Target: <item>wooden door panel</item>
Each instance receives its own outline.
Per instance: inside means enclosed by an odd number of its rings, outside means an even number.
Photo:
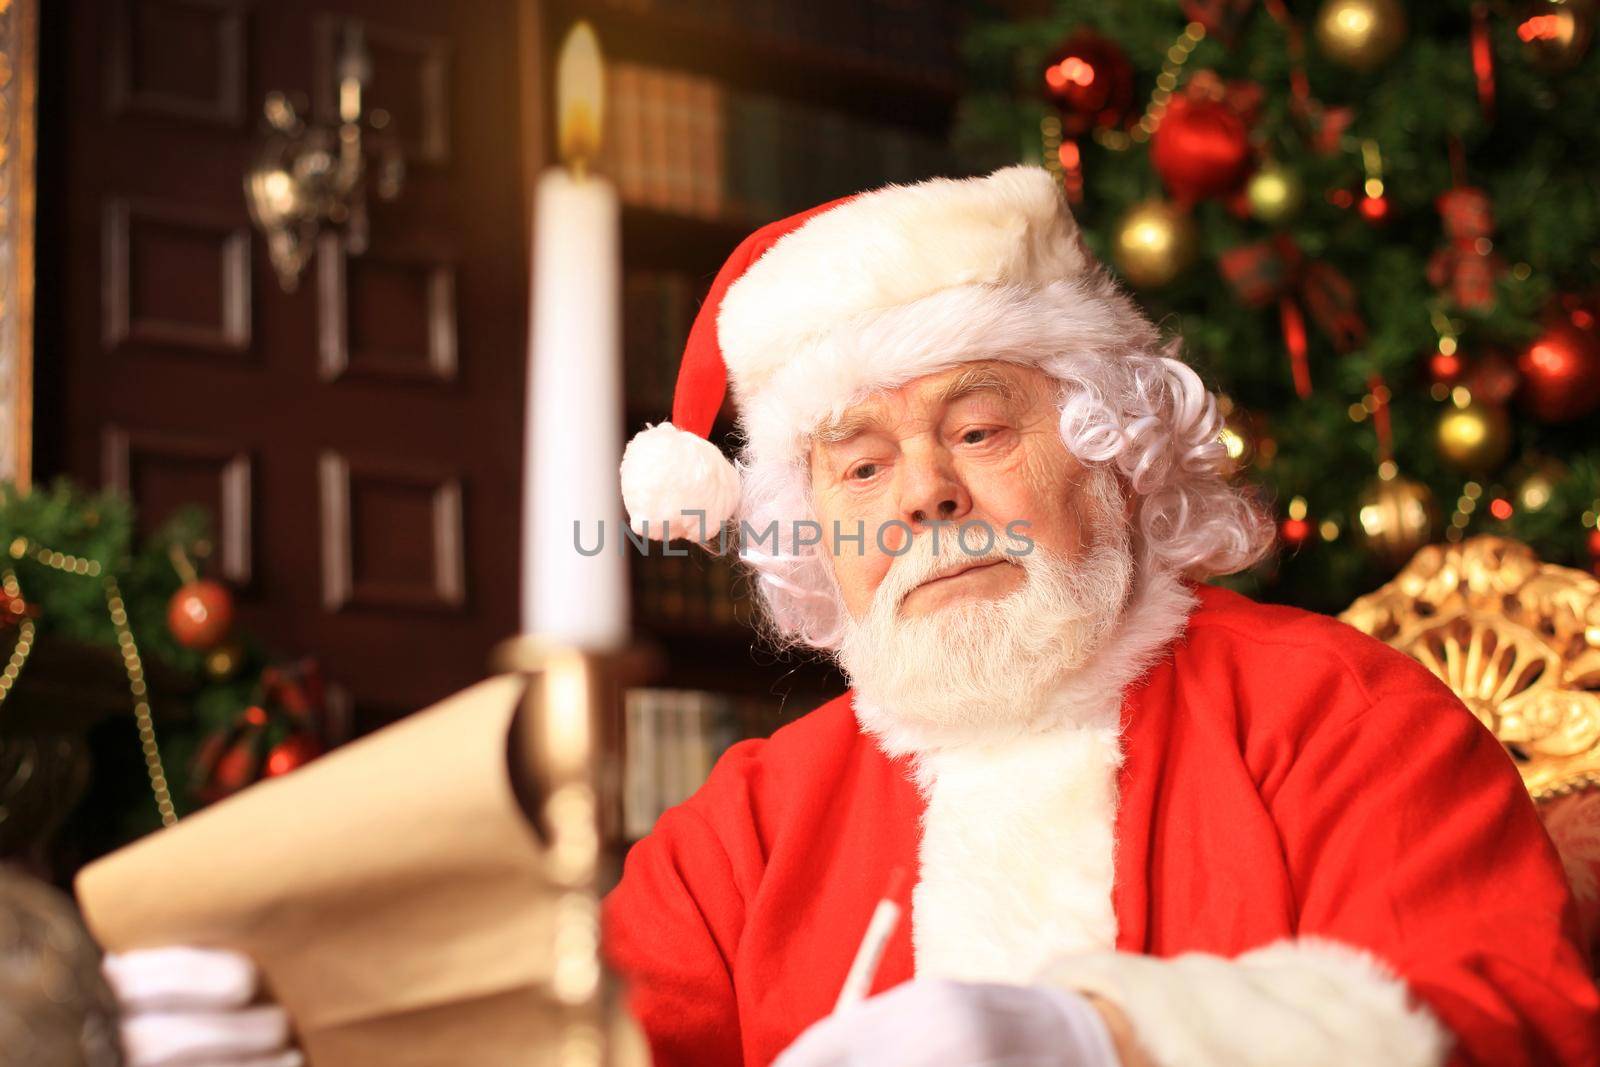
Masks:
[[[236,0],[113,0],[91,7],[101,15],[110,8],[109,31],[104,47],[109,57],[106,99],[112,116],[136,114],[229,126],[241,125],[246,115],[245,57],[247,4]]]
[[[107,201],[102,217],[102,319],[107,349],[139,346],[168,351],[181,349],[239,354],[251,347],[250,232],[241,214],[212,212],[177,203],[115,197]]]
[[[252,457],[227,438],[180,437],[165,433],[133,432],[109,422],[103,429],[102,483],[140,501],[136,532],[146,536],[185,506],[198,504],[208,509],[215,521],[216,564],[221,576],[243,591],[251,583],[254,540],[252,505],[254,498]]]
[[[401,253],[381,246],[357,257],[347,255],[338,239],[330,237],[319,242],[316,263],[319,354],[322,378],[331,382],[354,378],[444,385],[457,380],[458,362],[455,267],[451,257],[419,251]]]
[[[447,4],[414,0],[287,0],[269,5],[226,0],[71,0],[46,19],[65,59],[53,195],[41,188],[41,236],[57,241],[61,288],[55,320],[41,323],[41,353],[59,354],[60,468],[87,483],[127,488],[146,506],[145,527],[191,500],[219,514],[220,570],[241,585],[240,617],[278,651],[319,656],[369,727],[481,678],[488,649],[516,629],[518,529],[528,281],[521,108],[539,106],[518,72],[518,0]],[[241,180],[256,151],[261,100],[270,89],[299,95],[319,114],[333,106],[333,58],[340,25],[352,18],[365,23],[375,69],[369,104],[385,109],[408,157],[405,188],[396,203],[370,202],[371,248],[363,258],[324,241],[295,293],[281,292],[261,238],[248,227]]]
[[[356,609],[425,609],[461,615],[466,610],[465,569],[462,553],[462,475],[454,469],[402,464],[386,459],[355,458],[330,450],[321,456],[320,508],[324,605],[332,612]]]

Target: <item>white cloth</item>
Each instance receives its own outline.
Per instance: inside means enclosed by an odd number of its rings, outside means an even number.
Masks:
[[[824,1019],[807,1029],[775,1061],[773,1067],[1117,1067],[1121,1063],[1103,1017],[1083,996],[1059,988],[923,979],[913,980]]]
[[[128,1067],[302,1067],[303,1055],[291,1047],[287,1014],[277,1005],[251,1003],[257,988],[257,972],[252,962],[242,954],[216,949],[173,947],[106,955],[102,969],[122,1011],[120,1030]]]

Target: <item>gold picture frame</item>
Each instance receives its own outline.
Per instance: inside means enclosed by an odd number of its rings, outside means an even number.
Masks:
[[[0,0],[0,480],[27,487],[32,479],[33,339],[35,282],[36,125],[38,74],[38,0]]]

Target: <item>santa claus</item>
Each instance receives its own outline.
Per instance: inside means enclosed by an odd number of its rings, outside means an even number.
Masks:
[[[1269,550],[1272,525],[1230,481],[1215,398],[1086,250],[1055,180],[1044,169],[1016,165],[979,178],[894,185],[826,204],[753,233],[721,270],[691,332],[670,422],[640,433],[623,456],[622,490],[636,528],[691,536],[735,518],[776,639],[832,653],[852,689],[772,736],[734,745],[702,788],[633,849],[606,909],[609,956],[632,981],[631,1003],[660,1065],[1105,1065],[1600,1064],[1600,998],[1586,968],[1561,867],[1502,748],[1440,681],[1411,660],[1327,617],[1258,603],[1199,581],[1246,568]],[[863,933],[896,868],[915,872],[906,912],[864,1004],[834,1010]],[[731,385],[745,446],[736,469],[705,439]]]
[[[1516,771],[1492,735],[1425,668],[1334,620],[1199,584],[1255,563],[1270,547],[1271,523],[1229,479],[1214,396],[1086,250],[1052,175],[1021,165],[978,178],[893,185],[822,205],[751,234],[720,272],[690,334],[670,421],[637,436],[623,457],[622,492],[639,531],[703,538],[732,523],[777,641],[830,652],[851,680],[851,690],[770,737],[734,745],[698,792],[634,847],[605,909],[606,954],[630,982],[630,1002],[659,1065],[1134,1067],[1600,1064],[1600,994],[1589,976],[1562,870]],[[247,960],[155,953],[110,960],[109,970],[145,1048],[211,1047],[282,1063],[283,1020],[270,1014],[151,1019],[163,995],[228,988],[233,1005],[249,999]],[[838,1006],[861,939],[898,870],[912,875],[866,1000]],[[706,439],[731,386],[745,446],[737,468]]]

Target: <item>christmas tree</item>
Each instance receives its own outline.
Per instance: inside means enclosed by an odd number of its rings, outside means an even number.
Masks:
[[[1600,327],[1595,278],[1600,259],[1600,194],[1594,107],[1600,64],[1589,44],[1594,12],[1589,2],[1438,4],[1392,0],[1096,2],[1064,0],[980,14],[965,40],[972,88],[957,121],[957,146],[976,167],[1039,160],[1058,173],[1094,252],[1117,269],[1155,319],[1184,338],[1187,357],[1225,401],[1229,449],[1277,512],[1283,549],[1274,561],[1230,583],[1262,597],[1333,611],[1385,579],[1421,545],[1489,532],[1522,540],[1548,561],[1592,569],[1600,558]]]
[[[88,492],[63,479],[31,490],[0,481],[0,708],[6,731],[0,753],[26,770],[11,777],[0,839],[0,855],[28,858],[61,875],[78,863],[265,778],[292,771],[343,739],[342,725],[329,721],[320,673],[311,661],[270,662],[263,646],[243,627],[236,626],[233,590],[198,571],[213,553],[212,518],[197,506],[178,510],[145,537],[136,537],[134,505],[114,492]],[[83,743],[94,749],[93,774],[81,776],[76,749]],[[60,819],[73,809],[63,845],[52,841]]]

